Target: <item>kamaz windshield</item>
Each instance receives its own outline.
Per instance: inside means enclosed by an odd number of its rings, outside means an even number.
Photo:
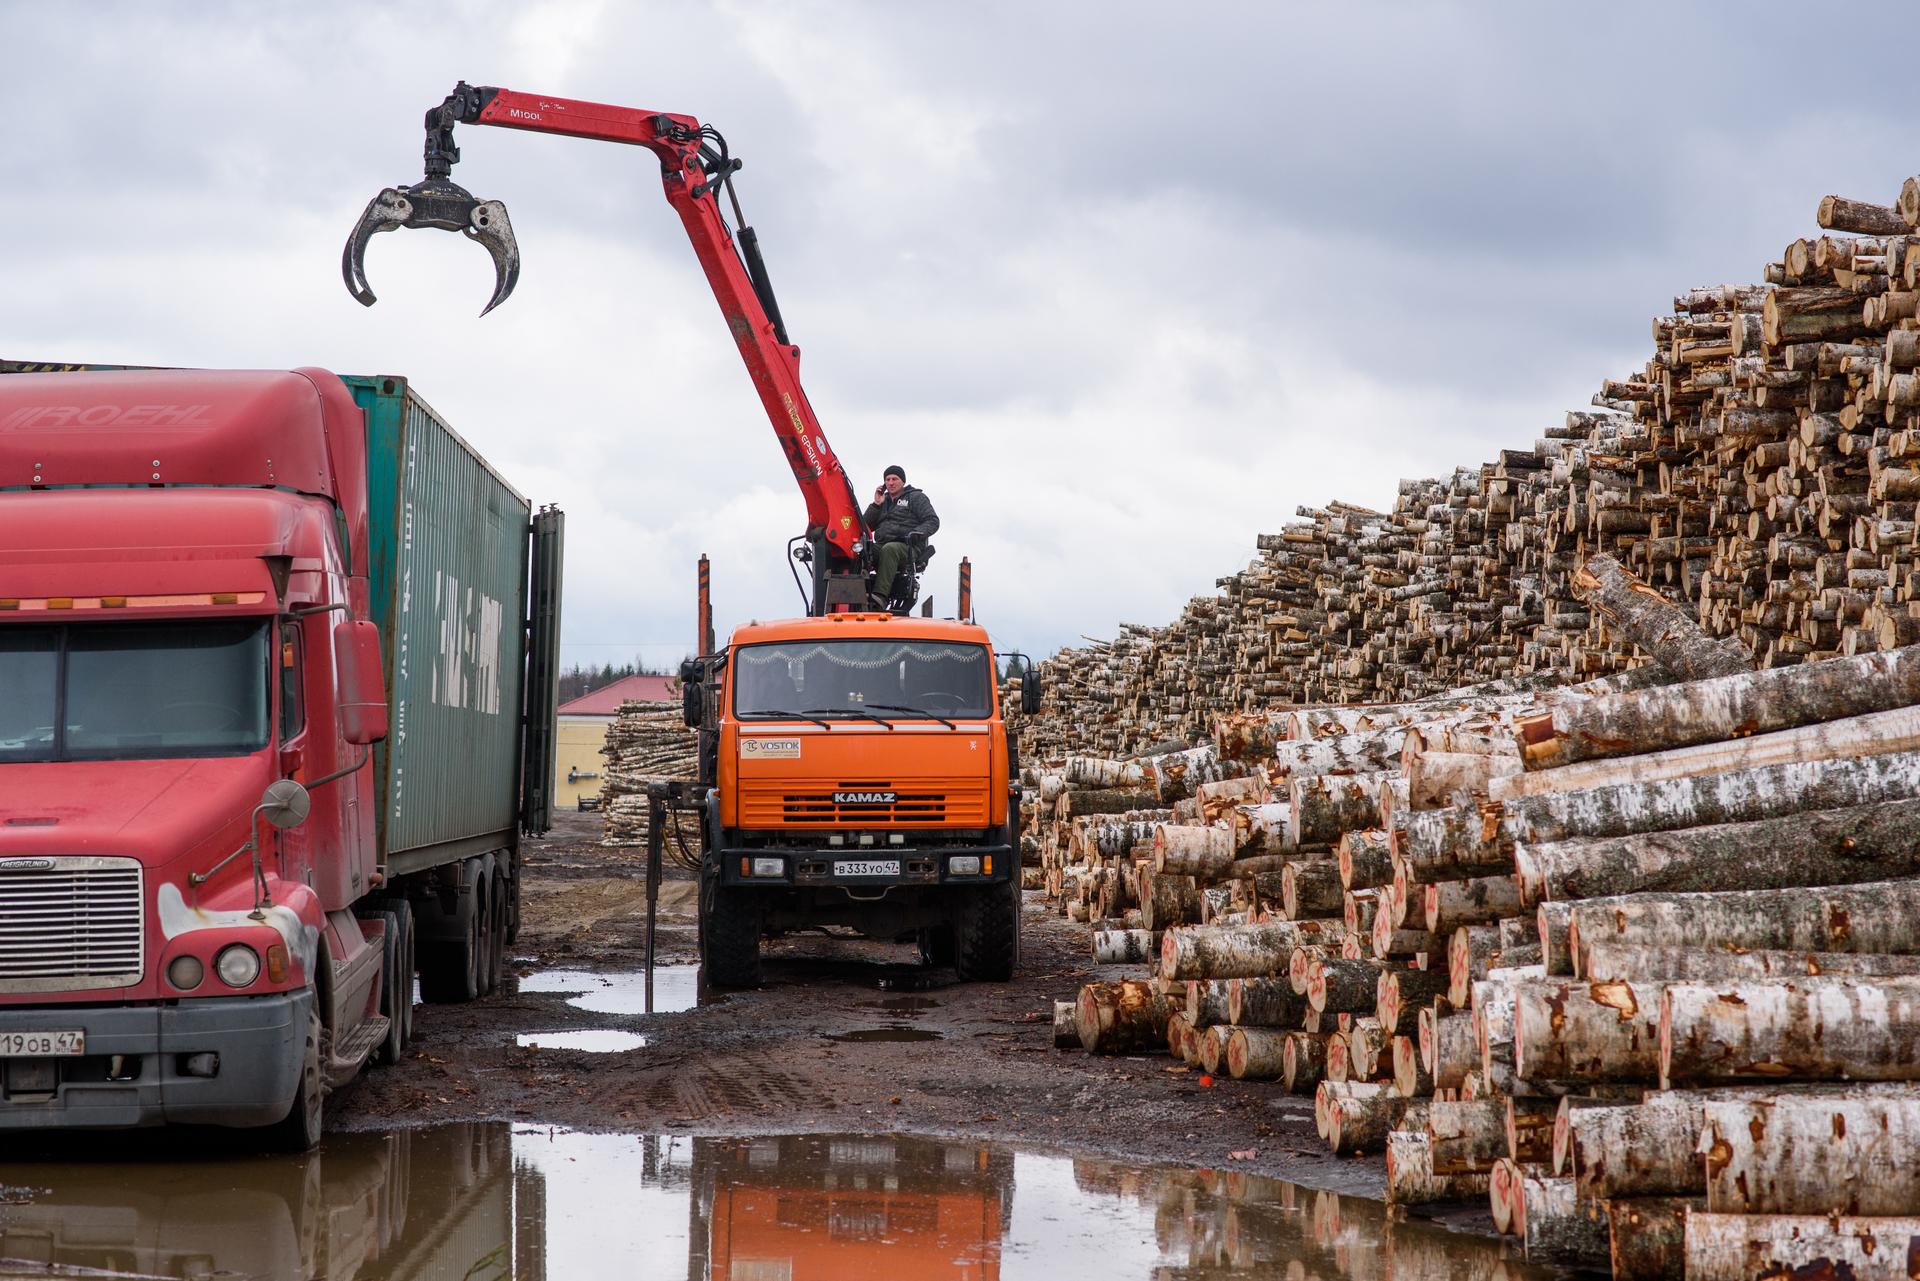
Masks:
[[[919,640],[831,640],[744,645],[732,655],[734,714],[745,717],[800,713],[909,719],[914,716],[975,718],[990,716],[993,704],[992,668],[985,645]]]
[[[220,620],[170,623],[0,626],[0,762],[244,755],[261,749],[269,742],[268,626],[265,622]]]

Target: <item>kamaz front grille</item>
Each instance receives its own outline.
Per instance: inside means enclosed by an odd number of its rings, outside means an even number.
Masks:
[[[814,828],[940,827],[945,826],[985,827],[987,823],[987,796],[981,783],[928,786],[924,781],[918,790],[871,784],[821,784],[801,789],[789,786],[757,787],[750,784],[742,789],[742,826],[752,829],[782,826]],[[854,803],[836,799],[836,793],[892,797]]]
[[[0,858],[0,993],[129,986],[139,980],[143,971],[142,870],[138,861],[122,858],[56,857],[48,858]]]

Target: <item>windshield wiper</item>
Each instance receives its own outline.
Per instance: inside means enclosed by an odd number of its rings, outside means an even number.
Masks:
[[[926,709],[902,705],[872,704],[871,706],[886,710],[890,710],[904,712],[925,717],[939,721],[950,729],[958,730],[956,723],[938,714]]]
[[[860,706],[848,706],[839,708],[827,708],[811,709],[811,711],[830,715],[850,714],[863,716],[885,726],[891,731],[894,727],[888,719],[877,715]]]
[[[830,731],[833,727],[831,723],[814,714],[784,709],[765,709],[763,710],[739,713],[740,719],[782,717],[803,719],[819,725]]]

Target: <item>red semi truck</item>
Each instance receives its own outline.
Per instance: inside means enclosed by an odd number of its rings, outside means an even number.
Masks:
[[[409,1037],[415,968],[425,1000],[466,1000],[492,990],[517,921],[521,835],[549,825],[563,517],[528,505],[400,379],[295,371],[136,370],[0,362],[0,768],[0,1130],[193,1123],[268,1128],[274,1146],[304,1150],[320,1138],[324,1095],[371,1063],[396,1059]]]

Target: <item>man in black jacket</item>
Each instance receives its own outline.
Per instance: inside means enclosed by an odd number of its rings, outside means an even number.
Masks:
[[[924,491],[906,485],[904,468],[891,464],[883,474],[883,484],[875,490],[874,500],[864,514],[877,548],[877,570],[875,593],[883,603],[889,600],[896,576],[939,527],[939,519]]]

